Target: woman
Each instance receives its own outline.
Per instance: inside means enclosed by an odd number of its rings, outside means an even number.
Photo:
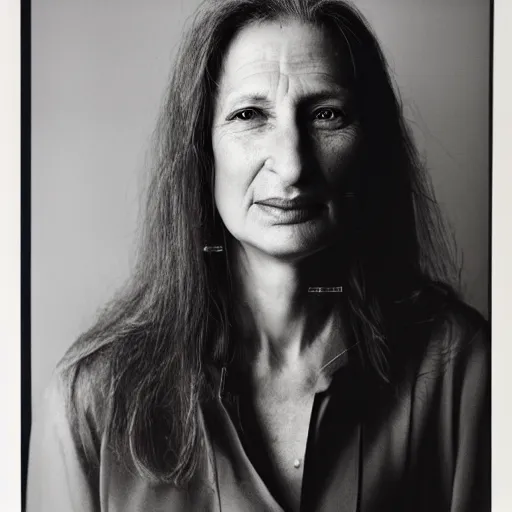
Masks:
[[[144,251],[130,287],[107,309],[95,326],[77,341],[62,360],[46,395],[45,413],[33,427],[27,510],[75,511],[221,510],[225,511],[456,511],[489,510],[489,347],[484,319],[459,300],[449,284],[451,276],[450,250],[428,182],[412,144],[377,41],[359,13],[340,0],[224,0],[205,5],[181,48],[161,121],[158,160],[149,196]]]

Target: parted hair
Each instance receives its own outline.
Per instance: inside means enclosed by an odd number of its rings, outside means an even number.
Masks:
[[[341,0],[215,0],[202,4],[178,52],[156,132],[154,162],[148,193],[144,228],[138,264],[126,287],[106,306],[96,323],[73,344],[59,365],[67,380],[69,410],[86,455],[98,458],[88,426],[85,394],[101,387],[104,404],[104,426],[112,450],[123,460],[131,463],[144,478],[185,487],[196,471],[204,449],[204,433],[201,427],[200,404],[212,394],[207,368],[221,366],[229,352],[232,317],[228,258],[207,256],[202,249],[208,243],[222,243],[228,235],[215,209],[212,191],[214,173],[211,140],[212,114],[223,56],[236,33],[249,23],[289,18],[318,25],[329,31],[339,45],[349,50],[353,73],[351,84],[355,98],[355,111],[365,140],[365,155],[353,186],[355,210],[347,244],[349,255],[342,297],[348,307],[348,324],[358,345],[360,359],[383,383],[392,380],[388,358],[394,330],[404,311],[422,310],[422,304],[436,303],[435,297],[454,294],[452,284],[458,279],[451,245],[425,167],[421,162],[405,122],[401,103],[378,42],[362,15],[353,5]]]

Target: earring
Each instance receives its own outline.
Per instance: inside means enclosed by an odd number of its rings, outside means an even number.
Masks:
[[[309,287],[308,289],[308,293],[342,293],[342,286],[338,286],[334,287]]]
[[[206,245],[208,246],[204,246],[203,251],[207,253],[214,253],[223,252],[224,249],[223,246],[219,245],[211,245],[213,246]]]

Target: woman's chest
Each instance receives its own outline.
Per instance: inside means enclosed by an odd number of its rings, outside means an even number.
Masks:
[[[284,399],[277,394],[258,398],[254,404],[255,425],[252,425],[260,431],[252,436],[251,443],[257,443],[254,448],[265,451],[265,457],[258,457],[261,462],[262,471],[268,474],[274,481],[275,491],[292,510],[299,510],[300,504],[305,457],[314,398],[314,394],[298,397],[292,397]]]
[[[441,460],[445,467],[449,462],[439,445],[421,435],[417,442],[410,441],[418,432],[408,421],[416,415],[403,403],[388,412],[379,424],[368,421],[352,421],[349,409],[328,403],[325,409],[311,402],[309,409],[302,404],[269,399],[266,405],[250,423],[245,422],[243,438],[248,437],[253,447],[246,453],[240,442],[234,419],[236,412],[229,414],[224,406],[213,407],[207,418],[208,440],[204,463],[192,488],[187,492],[177,490],[171,486],[153,487],[134,480],[134,475],[107,468],[102,472],[107,479],[102,486],[109,496],[109,510],[129,511],[164,510],[196,510],[234,512],[282,511],[285,503],[285,510],[298,510],[302,493],[303,510],[356,512],[369,512],[375,510],[376,503],[384,505],[378,510],[443,510],[437,504],[438,485],[432,484],[440,479],[439,467],[432,467],[424,461]],[[403,493],[415,482],[413,506],[403,508]],[[273,465],[274,477],[260,468],[256,459],[267,456]],[[304,461],[298,453],[304,453],[309,440],[306,472],[303,476]],[[257,422],[263,425],[257,427],[265,441],[259,442],[253,434]],[[315,430],[315,436],[308,440],[310,422]],[[407,454],[417,461],[413,468],[407,462]],[[300,458],[300,468],[294,468],[294,458]],[[416,489],[420,482],[426,488]]]

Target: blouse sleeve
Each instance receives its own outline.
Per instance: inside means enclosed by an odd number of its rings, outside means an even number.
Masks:
[[[27,512],[88,512],[99,511],[98,478],[98,471],[87,461],[80,443],[75,435],[66,410],[63,383],[56,375],[45,392],[41,409],[36,417],[32,427],[30,445],[27,496]]]
[[[465,350],[463,354],[464,363],[461,378],[459,417],[457,424],[457,433],[458,445],[456,449],[455,467],[453,485],[451,512],[486,512],[491,510],[490,499],[491,482],[490,477],[491,466],[490,461],[490,419],[491,415],[490,406],[490,343],[486,332],[479,331]]]

